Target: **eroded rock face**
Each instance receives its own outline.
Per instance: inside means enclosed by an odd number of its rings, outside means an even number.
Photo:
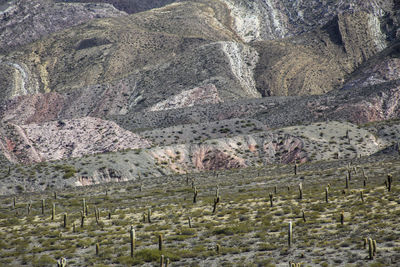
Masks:
[[[234,30],[246,41],[251,41],[272,40],[290,36],[294,36],[314,29],[322,26],[326,24],[336,16],[345,12],[354,13],[361,12],[366,12],[375,17],[383,17],[385,12],[392,10],[392,2],[388,0],[378,2],[373,0],[329,1],[331,2],[316,0],[292,1],[266,0],[247,1],[243,0],[225,0],[233,15],[233,22]]]
[[[104,168],[106,167],[95,170],[92,176],[81,176],[77,177],[77,180],[76,185],[79,186],[84,186],[106,183],[121,182],[130,180],[125,176],[125,178],[123,174],[121,171],[110,168]]]
[[[184,91],[179,94],[169,98],[163,101],[158,103],[150,108],[149,111],[159,111],[173,109],[189,107],[196,105],[213,104],[223,102],[219,97],[217,88],[212,84],[207,84],[209,85],[194,88],[190,90]]]
[[[303,142],[300,138],[286,135],[283,139],[276,135],[272,135],[264,141],[263,147],[265,155],[265,161],[267,164],[276,163],[280,163],[287,164],[297,162],[303,163],[308,160],[307,153],[303,150],[304,146]]]
[[[130,149],[150,147],[150,142],[130,132],[124,130],[114,123],[95,118],[86,117],[80,119],[60,121],[53,121],[40,124],[32,124],[20,125],[10,124],[6,125],[1,138],[1,149],[8,159],[13,162],[29,163],[75,157],[80,157],[85,155]]]
[[[193,162],[196,169],[201,170],[219,170],[237,168],[245,167],[246,165],[243,159],[240,158],[235,155],[230,155],[219,150],[217,147],[215,148],[207,146],[200,146],[198,150],[194,152],[193,158]]]

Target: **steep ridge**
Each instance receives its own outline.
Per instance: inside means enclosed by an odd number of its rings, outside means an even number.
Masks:
[[[0,54],[4,53],[21,45],[27,44],[37,40],[55,32],[66,29],[73,26],[81,24],[95,18],[114,17],[124,15],[125,13],[117,10],[112,5],[98,3],[96,4],[70,4],[54,3],[53,1],[33,0],[27,1],[17,0],[7,1],[2,5],[0,5],[0,17],[2,18],[0,22]]]

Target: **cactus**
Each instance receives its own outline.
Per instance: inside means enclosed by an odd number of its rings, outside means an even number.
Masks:
[[[89,213],[89,205],[86,205],[85,214],[87,217]]]
[[[197,199],[198,191],[196,187],[194,187],[193,190],[194,195],[193,198],[193,203],[197,203]]]
[[[366,249],[368,243],[368,239],[366,238],[364,238],[363,241],[363,248]]]
[[[294,175],[297,175],[298,169],[298,165],[299,164],[295,163],[294,168]]]
[[[162,234],[159,234],[158,243],[159,247],[159,251],[162,251],[163,249],[163,238]]]
[[[85,227],[84,226],[85,219],[86,217],[85,212],[84,214],[81,210],[81,228]]]
[[[220,254],[221,250],[221,248],[220,244],[217,244],[216,247],[216,253],[219,254]]]
[[[373,245],[373,255],[375,258],[377,251],[377,245],[376,240],[374,240],[372,241]]]
[[[306,219],[304,210],[302,210],[302,217],[304,222],[306,222]]]
[[[363,181],[363,187],[365,188],[367,184],[367,180],[365,178]]]
[[[169,257],[168,259],[167,257],[166,260],[165,267],[169,267],[170,261]]]
[[[57,193],[58,192],[54,191],[54,200],[58,199],[57,198]]]
[[[329,194],[328,195],[329,191],[328,187],[327,186],[325,189],[325,199],[326,203],[329,203],[329,198],[328,200]]]
[[[99,256],[100,248],[99,243],[96,243],[96,256]]]
[[[15,210],[16,206],[16,197],[13,197],[13,207]]]
[[[277,186],[274,186],[274,194],[277,195]]]
[[[147,214],[143,213],[143,223],[146,223],[146,215]]]
[[[76,231],[76,225],[74,221],[73,226],[73,233],[77,232]]]
[[[368,239],[369,255],[369,259],[372,260],[374,259],[373,242],[371,238]]]
[[[28,203],[27,207],[27,211],[28,215],[30,215],[32,204],[30,203]]]
[[[344,223],[344,213],[345,212],[341,211],[340,218],[341,225],[345,224]]]
[[[300,183],[299,186],[299,199],[302,200],[303,198],[303,190],[302,183]]]
[[[351,169],[348,169],[348,180],[351,181]]]
[[[290,220],[288,227],[288,247],[291,248],[292,243],[293,239],[292,224],[292,223]]]
[[[160,258],[160,267],[164,267],[164,255],[161,255]]]
[[[188,222],[189,228],[192,228],[191,217],[188,217]]]
[[[151,219],[151,208],[148,208],[147,219],[149,224],[150,223],[152,222]]]
[[[388,184],[387,186],[388,192],[391,192],[392,183],[393,179],[391,174],[388,174],[387,177],[387,184]]]
[[[215,197],[218,198],[219,198],[219,185],[217,185],[216,190],[216,192]]]
[[[135,256],[134,255],[134,250],[136,246],[136,234],[134,229],[132,225],[130,231],[130,235],[131,251],[131,257]]]
[[[349,187],[349,179],[347,174],[346,176],[345,185],[345,189],[348,189]]]
[[[67,228],[67,222],[68,224],[67,217],[67,213],[65,213],[63,217],[63,222],[64,220],[63,227],[66,228]]]
[[[84,197],[82,200],[82,208],[83,214],[86,214],[86,201]]]
[[[45,199],[42,199],[42,206],[41,207],[42,211],[42,215],[44,215],[45,205]]]
[[[52,215],[51,220],[55,220],[55,216],[56,212],[55,209],[56,211],[55,204],[56,203],[53,203],[52,208]]]
[[[270,207],[273,207],[273,194],[271,193],[269,193],[270,203]]]
[[[110,221],[112,216],[110,210],[108,214],[108,218]]]
[[[57,263],[57,267],[66,267],[66,262],[67,262],[65,258],[62,258],[58,260]]]
[[[212,213],[215,213],[217,206],[217,205],[220,201],[220,198],[218,197],[216,198],[214,198],[213,210]]]
[[[364,200],[363,191],[360,191],[360,197],[362,202],[364,202]]]

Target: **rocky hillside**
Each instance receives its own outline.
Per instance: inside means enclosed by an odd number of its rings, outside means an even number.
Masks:
[[[42,190],[50,186],[58,187],[137,179],[168,174],[250,167],[279,163],[284,164],[317,160],[333,160],[365,157],[398,149],[398,120],[400,116],[399,46],[400,26],[399,3],[388,0],[317,1],[233,0],[161,1],[111,0],[97,1],[11,0],[0,2],[0,165],[4,166],[3,193],[11,193],[20,188]],[[28,171],[16,164],[40,164],[55,160],[53,171],[30,172],[30,179],[24,179]],[[387,129],[377,125],[370,122],[381,122],[388,125]]]

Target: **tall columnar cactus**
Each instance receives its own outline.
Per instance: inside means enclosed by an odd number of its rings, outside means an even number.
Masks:
[[[41,205],[42,209],[42,215],[44,215],[45,207],[45,199],[42,199],[42,207]]]
[[[193,203],[197,203],[197,199],[198,191],[196,187],[194,187],[193,190],[194,195],[193,198]]]
[[[164,255],[161,255],[160,258],[160,267],[164,267]]]
[[[165,267],[169,267],[170,261],[170,259],[168,258],[166,258]]]
[[[270,205],[270,207],[273,207],[273,194],[271,193],[269,193]]]
[[[84,212],[81,212],[81,228],[85,227],[84,226],[84,224],[86,216]]]
[[[374,253],[373,246],[373,241],[370,237],[368,240],[369,255],[369,259],[372,260],[374,259],[374,255],[373,251]]]
[[[288,227],[288,247],[291,248],[293,240],[293,234],[292,227],[292,223],[290,220]]]
[[[188,220],[188,224],[189,228],[193,228],[192,227],[191,217],[189,215]]]
[[[325,199],[326,203],[329,203],[329,198],[328,200],[329,196],[329,190],[327,186],[325,189]]]
[[[130,236],[131,252],[131,257],[135,256],[134,255],[134,251],[136,246],[136,235],[135,230],[132,225],[130,231]]]
[[[27,208],[27,212],[29,216],[31,211],[32,206],[31,202],[29,204],[28,202]]]
[[[221,198],[218,197],[214,198],[213,210],[212,213],[215,213],[217,206],[217,205],[220,201],[220,199]]]
[[[345,224],[344,223],[344,213],[345,212],[341,211],[340,218],[341,225]]]
[[[53,220],[54,222],[55,218],[56,210],[55,203],[53,203],[52,206],[52,215],[51,220]]]
[[[16,206],[16,197],[13,197],[13,207],[15,210]]]
[[[346,177],[345,184],[345,188],[348,189],[349,187],[349,179],[347,175]]]
[[[82,200],[82,210],[83,214],[87,215],[86,214],[86,201],[84,197]]]
[[[392,187],[393,178],[391,174],[388,174],[387,177],[387,185],[388,183],[387,187],[389,193],[390,192]]]
[[[67,265],[66,264],[67,262],[65,258],[62,258],[58,260],[57,263],[57,267],[66,267]]]
[[[303,198],[303,187],[301,182],[299,185],[299,199],[302,200]]]
[[[96,256],[99,256],[100,251],[100,247],[99,243],[96,243]]]
[[[148,208],[147,219],[148,219],[148,223],[151,223],[152,222],[151,218],[151,214],[152,214],[151,208]]]
[[[77,223],[73,222],[73,225],[72,230],[74,234],[76,231],[76,224]]]
[[[57,193],[58,192],[54,191],[54,198],[56,201],[57,197]]]
[[[302,217],[304,222],[306,222],[306,219],[305,212],[306,211],[302,210]]]
[[[277,195],[277,186],[274,186],[274,194]]]
[[[348,169],[348,178],[350,182],[352,177],[351,173],[351,169]]]
[[[217,185],[216,188],[216,192],[215,197],[218,198],[219,198],[219,185]]]
[[[295,163],[294,168],[294,175],[297,175],[298,169],[298,165],[299,164]]]
[[[362,202],[364,202],[364,198],[363,191],[360,191],[360,197]]]
[[[219,254],[220,254],[221,250],[221,248],[220,244],[217,244],[216,247],[216,253]]]
[[[377,244],[376,240],[374,240],[372,241],[373,245],[373,256],[376,257],[377,249]]]
[[[159,234],[158,238],[159,236],[158,241],[159,251],[162,251],[163,249],[163,238],[162,234]]]
[[[369,239],[365,238],[363,240],[363,248],[366,249],[367,248],[368,240]]]
[[[67,228],[68,220],[67,214],[66,212],[63,216],[63,222],[64,220],[63,227],[66,228]]]

